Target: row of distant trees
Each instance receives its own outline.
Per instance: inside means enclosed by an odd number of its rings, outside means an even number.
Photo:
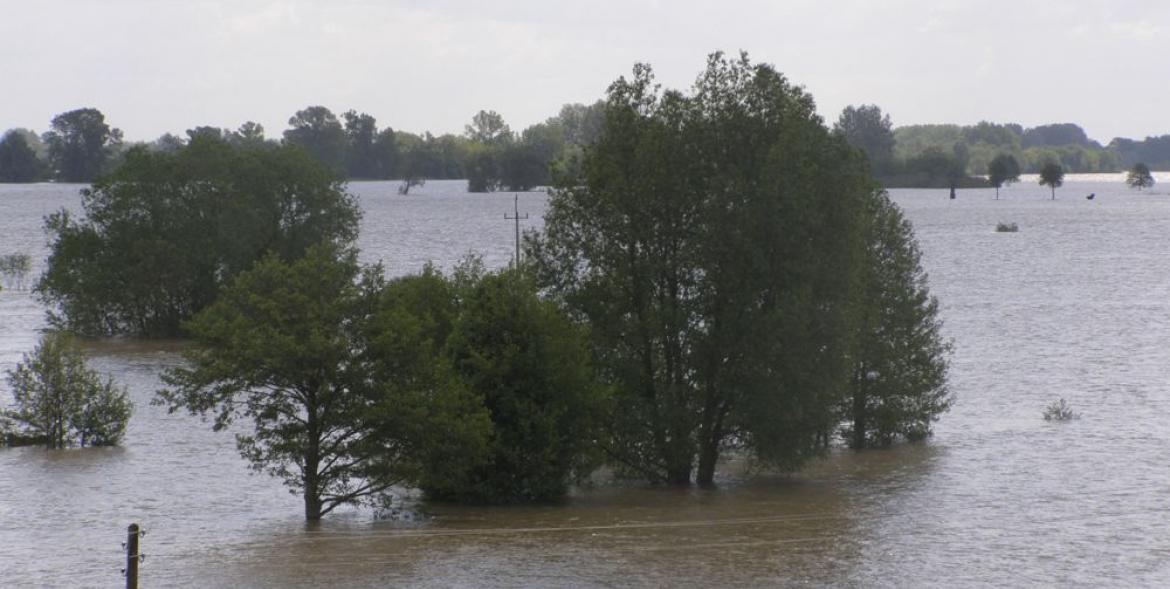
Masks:
[[[374,116],[349,109],[339,116],[324,106],[310,106],[293,114],[280,140],[268,138],[262,125],[249,121],[235,129],[201,126],[187,130],[183,136],[167,133],[149,143],[127,143],[119,129],[109,126],[102,111],[88,107],[54,116],[49,131],[41,135],[25,129],[10,130],[0,140],[0,182],[33,182],[45,180],[88,183],[120,166],[129,150],[137,148],[158,152],[173,152],[197,137],[208,136],[240,146],[273,147],[283,144],[297,146],[342,177],[353,179],[404,179],[406,188],[427,179],[468,179],[473,193],[500,189],[525,190],[551,183],[550,163],[578,161],[582,149],[596,140],[601,124],[601,106],[597,105],[566,104],[557,115],[516,134],[494,110],[477,112],[463,135],[416,134],[379,127]]]
[[[1026,128],[1020,125],[983,122],[971,126],[949,125],[914,125],[895,128],[890,118],[875,104],[845,107],[835,126],[852,144],[867,153],[874,173],[889,184],[932,185],[942,186],[964,182],[967,177],[986,174],[992,160],[1001,155],[1010,155],[1018,164],[1022,173],[1039,173],[1046,164],[1053,163],[1070,173],[1115,172],[1143,163],[1152,169],[1170,170],[1170,135],[1148,138],[1142,141],[1116,138],[1106,147],[1088,138],[1083,129],[1074,124],[1057,124]]]

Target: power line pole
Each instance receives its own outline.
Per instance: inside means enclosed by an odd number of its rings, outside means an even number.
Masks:
[[[519,221],[522,219],[528,219],[528,214],[526,213],[521,217],[518,210],[518,195],[514,193],[514,214],[510,217],[506,212],[504,218],[507,220],[515,220],[515,258],[516,268],[519,269],[521,262],[520,239],[520,234]]]
[[[138,589],[138,567],[140,559],[139,548],[140,528],[137,523],[133,523],[128,526],[126,548],[126,566],[125,570],[126,586],[127,589]]]

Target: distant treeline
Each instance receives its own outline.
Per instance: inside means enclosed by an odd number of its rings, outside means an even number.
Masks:
[[[263,146],[296,145],[341,176],[350,179],[468,179],[471,191],[524,190],[550,184],[554,162],[578,162],[582,148],[596,140],[602,125],[601,105],[565,104],[557,115],[517,133],[495,111],[479,111],[460,135],[417,134],[379,127],[374,116],[350,110],[339,116],[324,106],[311,106],[294,113],[280,139],[268,138],[262,125],[249,121],[234,130],[200,125],[185,132],[183,136],[167,133],[150,142],[125,142],[121,131],[108,125],[102,112],[89,107],[59,114],[52,121],[50,130],[40,135],[27,129],[10,129],[0,141],[0,182],[34,182],[47,180],[87,183],[117,168],[133,148],[171,154],[198,136],[211,136],[239,146]]]
[[[168,133],[148,143],[124,141],[121,131],[108,125],[99,109],[85,108],[63,113],[52,119],[50,130],[41,135],[26,129],[10,129],[0,140],[0,182],[34,182],[38,181],[89,182],[119,166],[131,148],[171,153],[197,136],[209,135],[240,145],[296,145],[343,177],[351,179],[400,179],[417,182],[428,179],[468,179],[471,192],[483,192],[502,189],[520,191],[551,184],[556,169],[578,165],[583,148],[596,141],[602,126],[601,102],[590,105],[566,104],[557,115],[517,133],[495,111],[479,111],[460,135],[417,134],[379,127],[374,116],[349,109],[339,116],[324,106],[311,106],[294,113],[280,139],[266,137],[264,127],[249,120],[235,130],[201,125],[186,131],[183,136]],[[1069,173],[1118,172],[1143,162],[1153,170],[1170,170],[1170,134],[1138,140],[1117,137],[1105,146],[1089,138],[1079,125],[1064,123],[1026,128],[1019,124],[982,122],[969,126],[942,124],[895,127],[876,105],[846,107],[835,127],[869,155],[874,173],[888,185],[946,186],[978,184],[995,155],[1009,154],[1019,162],[1023,173],[1037,173],[1046,162],[1056,163]]]
[[[972,185],[981,181],[975,177],[987,174],[990,162],[998,155],[1010,155],[1018,162],[1023,173],[1038,173],[1046,163],[1054,163],[1070,173],[1119,172],[1142,162],[1154,170],[1170,170],[1170,135],[1136,140],[1115,137],[1106,147],[1090,139],[1080,126],[1069,123],[1044,125],[1030,128],[1017,124],[999,124],[984,121],[970,126],[947,124],[913,125],[894,128],[890,118],[873,104],[845,108],[834,128],[868,156],[874,173],[888,186],[921,186]]]

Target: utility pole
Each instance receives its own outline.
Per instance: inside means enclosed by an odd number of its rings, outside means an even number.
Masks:
[[[522,219],[528,219],[528,214],[526,213],[521,217],[518,210],[518,195],[514,193],[514,214],[510,217],[506,212],[504,218],[507,220],[515,220],[515,258],[516,268],[519,269],[521,263],[520,240],[520,234],[519,221]]]
[[[126,548],[126,567],[124,572],[126,580],[126,589],[138,589],[138,567],[140,559],[139,548],[140,528],[137,523],[133,523],[128,526]]]

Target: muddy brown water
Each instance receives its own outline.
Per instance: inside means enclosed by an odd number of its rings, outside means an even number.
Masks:
[[[794,475],[769,474],[735,461],[725,464],[715,489],[676,489],[600,480],[553,506],[478,508],[418,504],[406,496],[403,511],[385,520],[364,509],[348,509],[313,527],[301,521],[300,503],[273,479],[252,473],[236,453],[232,438],[187,415],[170,415],[149,404],[162,369],[177,362],[178,342],[103,341],[87,345],[92,364],[128,386],[138,409],[122,447],[49,452],[34,448],[0,449],[0,587],[120,587],[125,526],[134,520],[144,526],[142,587],[334,587],[969,586],[1166,586],[1170,581],[1170,212],[1169,178],[1144,194],[1128,191],[1117,176],[1069,177],[1054,203],[1033,180],[1002,191],[1003,201],[992,200],[993,191],[963,190],[953,202],[944,191],[893,191],[916,228],[949,336],[955,340],[952,380],[957,402],[929,443],[863,453],[836,452]],[[382,260],[391,275],[417,270],[429,259],[448,268],[468,251],[481,252],[489,266],[504,266],[512,254],[511,194],[467,195],[458,182],[431,182],[406,197],[396,196],[394,183],[354,183],[365,213],[360,244],[365,261]],[[0,253],[32,253],[39,272],[46,249],[40,217],[60,207],[78,208],[77,186],[0,184]],[[44,311],[26,291],[0,291],[0,370],[11,369],[36,342]],[[1063,425],[1042,421],[1041,409],[1063,396],[1083,418]],[[535,192],[519,197],[530,227],[538,226],[546,197]],[[999,221],[1018,223],[1018,234],[994,233]],[[0,404],[10,400],[6,383],[0,386]]]

